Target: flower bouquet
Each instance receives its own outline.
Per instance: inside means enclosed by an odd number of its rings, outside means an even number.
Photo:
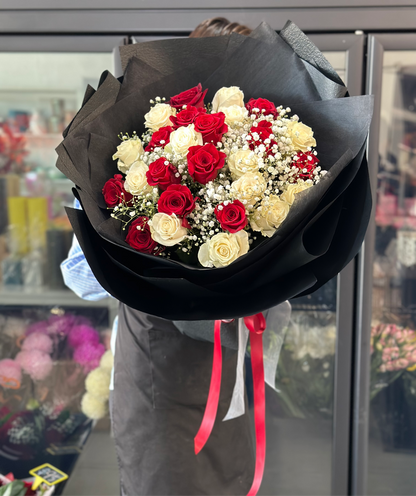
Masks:
[[[102,75],[97,92],[88,86],[82,107],[66,130],[58,151],[57,167],[76,184],[74,191],[82,206],[82,211],[68,210],[68,216],[88,262],[98,281],[109,293],[129,307],[170,320],[184,321],[245,318],[239,322],[239,356],[243,356],[249,330],[253,370],[257,453],[254,482],[249,494],[256,494],[261,482],[265,457],[264,378],[262,334],[266,327],[263,311],[293,297],[313,292],[339,272],[356,254],[364,236],[372,205],[364,147],[372,115],[372,97],[349,97],[344,84],[320,52],[294,24],[289,22],[278,35],[264,22],[248,37],[236,34],[214,38],[196,38],[149,42],[119,48],[125,75],[117,80],[107,72]],[[216,320],[210,339],[214,341],[213,372],[205,415],[194,442],[196,454],[204,447],[215,422],[221,377],[221,320]],[[207,337],[202,325],[200,338]]]
[[[120,48],[125,74],[121,81],[104,72],[97,92],[88,87],[83,106],[64,134],[65,138],[57,150],[59,158],[56,166],[76,184],[83,211],[67,211],[88,262],[101,285],[111,294],[133,308],[173,320],[225,318],[254,314],[296,295],[316,290],[345,266],[358,250],[368,222],[371,202],[364,149],[372,111],[372,97],[348,97],[345,86],[323,56],[291,22],[279,35],[263,24],[249,37],[238,35],[206,39],[185,39],[145,43]]]
[[[371,332],[371,370],[370,399],[372,399],[383,389],[400,377],[406,370],[412,372],[416,370],[416,333],[414,330],[393,324],[377,324],[372,327]]]

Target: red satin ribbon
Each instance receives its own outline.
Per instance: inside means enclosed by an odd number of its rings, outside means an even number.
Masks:
[[[198,454],[202,449],[206,443],[212,431],[218,408],[221,384],[222,364],[221,329],[221,320],[216,320],[214,328],[214,352],[212,372],[209,393],[206,408],[202,422],[198,432],[194,439],[194,444],[195,454]]]
[[[254,479],[250,490],[247,496],[255,496],[260,488],[264,472],[266,452],[265,406],[265,390],[262,335],[266,327],[266,322],[262,312],[253,316],[244,318],[245,325],[250,330],[251,360],[253,376],[254,396],[254,412],[256,440],[256,461]]]
[[[260,488],[264,472],[266,448],[265,415],[265,392],[262,335],[266,327],[266,322],[262,313],[260,313],[243,319],[250,332],[251,355],[254,389],[254,409],[256,440],[256,462],[254,478],[251,488],[247,496],[255,496]],[[209,393],[206,407],[203,419],[198,432],[194,439],[194,446],[196,455],[200,452],[206,443],[212,431],[218,409],[221,381],[222,368],[221,327],[221,321],[216,320],[214,330],[214,352],[212,373]]]

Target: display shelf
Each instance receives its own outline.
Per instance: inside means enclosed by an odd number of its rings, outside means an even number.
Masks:
[[[117,301],[111,298],[106,298],[101,300],[95,301],[84,300],[80,298],[71,291],[63,289],[52,289],[45,287],[33,288],[21,286],[6,286],[0,285],[0,306],[60,306],[83,307],[117,307]]]

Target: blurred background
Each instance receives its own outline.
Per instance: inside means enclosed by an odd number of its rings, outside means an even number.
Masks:
[[[260,495],[416,495],[416,215],[416,1],[403,0],[259,0],[255,3],[244,0],[214,0],[205,3],[198,0],[71,0],[0,0],[0,472],[26,478],[30,469],[48,462],[70,475],[68,482],[58,485],[55,493],[71,495],[118,495],[118,474],[109,420],[104,407],[101,420],[91,420],[80,409],[88,373],[100,367],[100,359],[109,347],[112,323],[118,307],[114,300],[84,301],[65,288],[59,268],[71,245],[72,233],[63,207],[73,205],[72,185],[55,167],[56,153],[63,131],[80,107],[87,84],[96,87],[104,69],[120,76],[117,46],[170,37],[187,36],[202,20],[218,16],[255,28],[264,19],[278,32],[289,18],[308,34],[343,79],[352,95],[375,94],[375,112],[368,143],[368,157],[374,197],[373,216],[362,251],[341,274],[313,295],[293,300],[291,323],[282,335],[282,349],[276,377],[277,391],[267,390],[267,458],[265,475]],[[79,336],[88,336],[90,348],[80,350]]]

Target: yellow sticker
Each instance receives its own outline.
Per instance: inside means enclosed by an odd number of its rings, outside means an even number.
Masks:
[[[28,472],[36,478],[32,486],[32,490],[36,490],[42,482],[43,482],[50,486],[57,484],[67,479],[68,479],[68,475],[58,469],[54,467],[48,463],[46,463],[37,467]]]

